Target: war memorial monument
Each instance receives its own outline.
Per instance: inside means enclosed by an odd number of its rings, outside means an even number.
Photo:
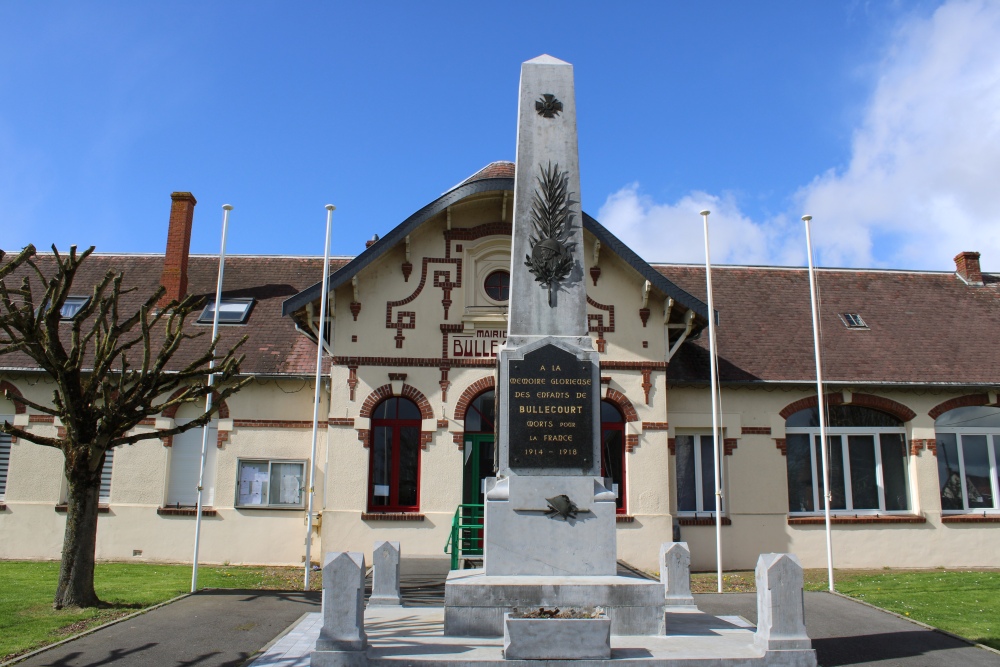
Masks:
[[[660,665],[816,665],[803,620],[802,571],[793,555],[763,553],[757,566],[758,629],[736,619],[718,618],[699,612],[689,591],[689,554],[684,543],[665,543],[660,554],[661,581],[617,575],[615,495],[600,475],[600,358],[587,331],[582,226],[573,67],[546,54],[522,64],[519,99],[508,337],[499,355],[497,469],[486,494],[483,568],[451,571],[446,584],[444,609],[398,606],[399,545],[385,542],[376,550],[374,599],[364,608],[365,557],[358,553],[328,553],[324,563],[323,626],[310,662],[316,667],[338,665],[483,665],[500,662],[586,665],[621,660]],[[531,612],[546,609],[574,610],[573,618],[545,618]]]

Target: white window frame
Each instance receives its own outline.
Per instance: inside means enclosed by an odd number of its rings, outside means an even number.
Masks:
[[[171,496],[172,486],[178,482],[173,477],[182,471],[176,470],[177,463],[174,458],[184,444],[181,440],[189,438],[196,443],[199,472],[201,468],[201,444],[204,437],[204,425],[173,436],[167,467],[167,476],[164,488],[164,507],[187,509],[196,508],[196,504],[180,504],[176,496]],[[203,507],[213,507],[215,503],[216,479],[218,467],[218,450],[217,443],[218,419],[212,419],[208,425],[209,431],[209,438],[207,442],[203,484]],[[198,482],[197,472],[193,478],[188,480],[192,485],[196,498]],[[175,420],[178,426],[189,423],[194,418],[179,418]]]
[[[246,324],[255,302],[254,298],[250,297],[242,297],[238,298],[222,298],[221,303],[223,308],[222,313],[226,313],[226,306],[242,305],[242,314],[239,320],[225,320],[220,312],[219,325],[236,326]],[[195,323],[201,325],[212,325],[214,316],[215,300],[213,299],[207,303],[202,311],[197,318]]]
[[[996,443],[1000,443],[1000,431],[995,427],[937,427],[934,432],[956,434],[957,449],[958,453],[960,476],[962,480],[966,480],[965,465],[962,437],[964,435],[987,435],[987,449],[990,465],[990,474],[991,488],[993,493],[994,505],[1000,505],[1000,483],[998,483],[998,463],[996,455]],[[962,484],[962,495],[963,509],[957,510],[946,510],[942,508],[942,514],[947,515],[975,514],[979,515],[984,513],[996,515],[1000,514],[1000,507],[988,508],[969,508],[967,484]],[[941,453],[939,448],[937,456],[941,457]],[[938,493],[940,498],[941,490],[939,485]]]
[[[687,518],[716,517],[716,510],[704,510],[704,484],[701,477],[705,474],[701,454],[701,438],[712,438],[712,433],[700,432],[696,433],[675,433],[675,497],[678,503],[677,516]],[[681,445],[676,440],[683,437],[690,437],[694,438],[692,446],[694,450],[696,510],[680,510],[679,503],[680,480],[676,476],[676,466],[677,448]],[[726,486],[725,456],[724,449],[720,446],[719,452],[720,462],[720,482],[723,492],[720,502],[723,517],[728,516],[725,490]],[[711,487],[715,489],[714,468],[707,472],[711,477]]]
[[[825,432],[828,438],[841,437],[841,451],[844,480],[845,509],[831,509],[831,515],[908,515],[913,513],[913,490],[909,472],[909,456],[904,453],[904,469],[906,480],[907,510],[885,510],[885,487],[881,454],[880,434],[902,435],[905,453],[907,441],[904,427],[828,427]],[[873,436],[879,509],[853,509],[853,495],[848,444],[844,438],[851,435]],[[820,445],[820,427],[786,427],[786,435],[805,434],[809,436],[814,511],[788,511],[791,516],[808,516],[823,515],[825,502],[822,493],[823,486]]]
[[[292,459],[257,457],[242,457],[237,459],[236,469],[237,473],[234,506],[241,509],[258,509],[265,510],[284,509],[297,510],[305,508],[305,500],[308,494],[308,468],[306,459]],[[292,504],[272,503],[270,497],[271,493],[270,482],[272,468],[273,464],[296,464],[301,465],[302,473],[300,480],[300,499],[298,504]],[[268,481],[268,502],[259,504],[244,504],[240,503],[241,487],[241,479],[243,464],[254,464],[266,463],[268,467],[267,477]]]
[[[101,479],[98,502],[99,505],[106,505],[110,504],[113,470],[113,461],[115,452],[115,448],[109,448],[106,453],[101,473]]]

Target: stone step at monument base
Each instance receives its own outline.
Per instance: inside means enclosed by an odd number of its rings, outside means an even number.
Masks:
[[[447,637],[442,634],[443,612],[442,608],[371,608],[365,614],[369,645],[360,655],[330,654],[314,654],[312,665],[391,667],[409,665],[424,667],[492,666],[521,667],[557,666],[574,667],[599,667],[624,662],[635,667],[815,667],[817,663],[814,650],[766,651],[754,644],[754,628],[741,617],[717,617],[694,610],[667,612],[667,633],[661,637],[611,635],[611,658],[607,660],[504,660],[502,638]],[[254,667],[272,667],[310,664],[293,660],[294,646],[284,647],[279,643],[254,663]],[[318,613],[305,617],[287,637],[303,636],[297,641],[300,645],[319,632]]]
[[[621,576],[570,576],[486,575],[483,570],[458,570],[450,572],[445,587],[444,633],[448,636],[463,637],[503,637],[503,614],[516,608],[523,611],[541,607],[576,608],[604,607],[612,621],[611,632],[617,635],[659,635],[663,633],[665,593],[663,584],[655,581]]]

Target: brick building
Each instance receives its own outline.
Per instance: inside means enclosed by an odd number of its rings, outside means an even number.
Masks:
[[[406,554],[443,557],[457,506],[481,502],[483,478],[492,473],[495,357],[505,338],[514,165],[495,162],[415,212],[355,257],[332,261],[331,303],[316,481],[318,508],[312,554],[332,550],[371,550],[374,539],[399,539]],[[820,269],[824,363],[829,414],[835,560],[839,567],[999,565],[1000,408],[996,391],[1000,355],[990,336],[1000,322],[1000,279],[980,271],[978,253],[960,253],[953,272]],[[647,264],[591,217],[583,216],[589,329],[601,356],[603,468],[618,490],[618,557],[640,566],[654,568],[658,549],[678,524],[697,568],[715,567],[713,469],[703,266]],[[803,268],[719,267],[713,272],[722,388],[723,566],[751,568],[762,551],[793,551],[808,568],[825,564],[808,276]],[[304,496],[307,480],[322,260],[310,257],[230,256],[225,266],[223,346],[247,334],[245,372],[257,380],[230,400],[214,424],[201,552],[205,562],[296,564],[304,558]],[[97,538],[99,558],[185,561],[191,558],[194,516],[192,474],[200,449],[200,432],[121,448],[107,462]],[[0,558],[56,558],[63,538],[61,454],[27,442],[0,442]],[[162,283],[174,294],[214,294],[218,258],[187,255],[195,198],[175,192],[165,255],[95,255],[85,263],[80,285],[117,268],[142,296]],[[49,400],[47,381],[24,357],[0,356],[0,385],[38,401]],[[0,397],[0,415],[28,428],[54,431],[59,425]],[[160,430],[191,415],[182,410],[141,427]]]

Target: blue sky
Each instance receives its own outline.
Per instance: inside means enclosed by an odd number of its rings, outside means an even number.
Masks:
[[[192,251],[218,252],[222,203],[233,203],[229,253],[320,254],[326,203],[336,203],[333,253],[356,254],[373,233],[381,234],[491,160],[514,159],[519,63],[545,52],[575,64],[583,205],[650,261],[703,262],[700,208],[712,208],[713,262],[803,265],[805,258],[801,214],[811,212],[820,264],[950,270],[957,251],[980,250],[985,271],[1000,265],[1000,51],[1000,4],[983,2],[877,2],[527,3],[135,2],[43,3],[9,0],[0,5],[0,247],[92,245],[105,252],[163,252],[170,191],[189,190],[198,198]]]

